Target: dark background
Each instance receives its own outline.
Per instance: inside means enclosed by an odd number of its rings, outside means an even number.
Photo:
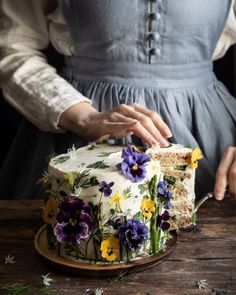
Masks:
[[[22,118],[20,114],[16,112],[13,108],[6,103],[2,96],[1,89],[0,91],[0,131],[1,135],[0,152],[0,167],[4,159],[18,129]],[[234,61],[234,49],[235,48],[231,47],[223,58],[215,62],[214,63],[214,71],[219,80],[223,82],[232,94],[235,96],[234,81],[234,65],[233,67]],[[59,69],[61,65],[60,62],[60,55],[53,50],[50,46],[45,52],[48,58],[49,63],[50,63]]]

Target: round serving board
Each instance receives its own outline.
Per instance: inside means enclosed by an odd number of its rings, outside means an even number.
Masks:
[[[167,243],[166,252],[161,252],[155,255],[149,256],[134,260],[130,262],[124,263],[118,263],[110,264],[98,265],[87,263],[83,263],[70,260],[64,257],[58,256],[56,249],[49,249],[47,243],[47,239],[46,224],[38,231],[36,235],[34,240],[34,244],[35,248],[39,254],[51,264],[65,271],[76,273],[80,275],[95,277],[102,277],[117,276],[122,273],[129,273],[141,271],[154,266],[160,263],[169,255],[170,255],[175,248],[177,243],[177,235],[176,231],[171,231],[171,239]]]

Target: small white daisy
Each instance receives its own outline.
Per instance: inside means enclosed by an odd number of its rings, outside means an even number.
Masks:
[[[208,284],[206,279],[202,279],[204,280],[200,280],[196,282],[196,285],[200,291],[202,289],[206,289],[206,288]]]
[[[43,280],[43,284],[45,287],[49,287],[50,286],[52,281],[54,280],[49,277],[50,275],[50,273],[47,274],[45,275],[46,276],[42,275]]]
[[[5,264],[12,264],[16,263],[14,259],[15,259],[15,256],[11,256],[9,253],[6,257],[5,255]]]
[[[104,291],[103,292],[103,288],[98,289],[98,287],[95,291],[95,295],[102,295]]]

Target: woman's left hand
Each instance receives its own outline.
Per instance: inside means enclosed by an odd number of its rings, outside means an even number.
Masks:
[[[236,147],[230,147],[225,150],[216,174],[216,180],[214,190],[214,195],[217,200],[221,200],[225,197],[224,196],[227,189],[231,195],[236,198]]]

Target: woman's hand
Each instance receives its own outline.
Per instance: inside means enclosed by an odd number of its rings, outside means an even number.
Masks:
[[[97,112],[90,104],[83,102],[73,106],[64,112],[60,117],[59,126],[64,129],[72,132],[90,141],[112,138],[120,138],[134,134],[141,138],[150,145],[157,145],[166,146],[168,143],[166,139],[172,136],[171,131],[158,114],[143,107],[135,103],[131,105],[120,104],[112,110],[108,112]]]
[[[236,147],[229,147],[224,153],[217,171],[214,192],[215,197],[217,200],[221,200],[225,197],[224,196],[226,189],[228,189],[230,194],[235,197],[236,197]]]

